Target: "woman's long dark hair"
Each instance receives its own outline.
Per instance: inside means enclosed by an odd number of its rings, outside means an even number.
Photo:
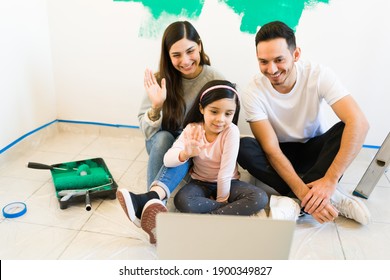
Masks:
[[[235,89],[235,84],[225,80],[213,80],[206,83],[202,88],[199,93],[197,97],[198,102],[194,102],[193,106],[191,108],[184,121],[183,126],[184,127],[190,123],[197,123],[205,121],[203,115],[200,111],[199,106],[205,107],[215,101],[226,98],[234,99],[236,104],[236,109],[233,118],[232,122],[237,125],[240,111],[240,103],[238,95],[232,90],[224,87],[212,89],[203,96],[202,95],[206,90],[210,88],[218,85],[231,87],[231,88]]]
[[[163,109],[162,129],[175,132],[182,128],[186,107],[183,95],[184,95],[182,87],[182,76],[181,72],[174,68],[169,55],[169,51],[173,44],[182,39],[185,38],[197,43],[201,47],[200,58],[200,66],[205,64],[210,65],[210,60],[205,51],[200,36],[192,24],[187,21],[178,21],[169,25],[164,32],[162,40],[161,53],[159,71],[156,76],[158,82],[161,86],[161,79],[166,78],[167,97],[163,105],[162,111]]]

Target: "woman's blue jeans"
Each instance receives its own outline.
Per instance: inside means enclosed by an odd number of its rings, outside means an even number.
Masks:
[[[149,155],[147,170],[147,186],[149,187],[155,179],[160,170],[163,165],[163,159],[165,154],[175,141],[175,137],[171,133],[167,131],[159,131],[152,136],[149,140],[146,140],[146,149]]]
[[[188,172],[192,162],[188,161],[181,165],[176,167],[169,168],[164,166],[163,161],[164,155],[172,145],[176,139],[170,132],[166,131],[159,131],[146,141],[146,148],[149,155],[148,165],[147,170],[147,178],[148,190],[154,185],[159,185],[166,191],[167,199],[180,183],[186,176]]]
[[[149,190],[152,185],[157,185],[161,187],[165,190],[166,194],[166,199],[170,197],[171,193],[175,190],[180,183],[186,176],[192,164],[192,160],[189,160],[183,163],[183,164],[176,167],[166,167],[163,165],[160,170],[160,171],[157,176],[155,181],[149,186]]]

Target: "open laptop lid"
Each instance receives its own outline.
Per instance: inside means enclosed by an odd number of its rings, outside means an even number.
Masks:
[[[295,227],[295,221],[278,220],[266,219],[257,217],[237,216],[227,216],[203,214],[165,213],[160,213],[157,217],[157,226],[156,230],[157,238],[157,255],[159,259],[192,260],[244,260],[267,259],[267,260],[288,259]]]

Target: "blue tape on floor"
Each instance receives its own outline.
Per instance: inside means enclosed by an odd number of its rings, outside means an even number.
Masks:
[[[58,121],[56,120],[53,121],[35,129],[33,131],[29,132],[22,136],[17,139],[11,143],[0,150],[0,154],[1,154],[24,139],[25,138],[42,129]]]
[[[19,217],[23,215],[27,212],[27,207],[25,203],[21,202],[12,202],[3,207],[2,212],[4,217],[7,218],[15,218]]]
[[[0,150],[0,154],[1,154],[21,141],[25,138],[46,127],[52,124],[57,122],[62,123],[84,124],[90,125],[109,126],[107,127],[126,128],[137,129],[140,127],[138,126],[127,125],[115,124],[111,124],[98,122],[80,121],[67,120],[57,119],[42,126],[37,128],[30,132],[20,137],[8,145],[1,149]],[[380,146],[368,145],[363,145],[363,148],[378,149],[380,148]]]

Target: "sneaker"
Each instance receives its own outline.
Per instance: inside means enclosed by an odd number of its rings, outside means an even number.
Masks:
[[[291,198],[285,196],[281,196],[271,195],[270,200],[270,208],[269,217],[273,219],[282,220],[289,220],[296,221],[298,218],[300,214],[301,210],[297,202],[296,202]]]
[[[141,221],[141,228],[149,235],[151,244],[156,244],[157,240],[156,239],[156,218],[157,214],[164,212],[168,212],[167,208],[166,207],[162,201],[158,199],[153,199],[151,200],[150,200],[146,203],[142,212]]]
[[[339,214],[347,218],[352,219],[361,224],[366,225],[371,222],[371,215],[367,207],[360,199],[348,194],[341,189],[338,185],[331,199],[331,202],[335,208],[339,211]]]
[[[268,216],[265,210],[266,209],[261,209],[259,212],[254,215],[255,216],[262,218],[268,218]]]
[[[141,222],[139,218],[135,216],[136,209],[130,194],[126,189],[119,189],[116,194],[118,200],[120,204],[130,221],[134,223],[137,227],[141,227]]]

